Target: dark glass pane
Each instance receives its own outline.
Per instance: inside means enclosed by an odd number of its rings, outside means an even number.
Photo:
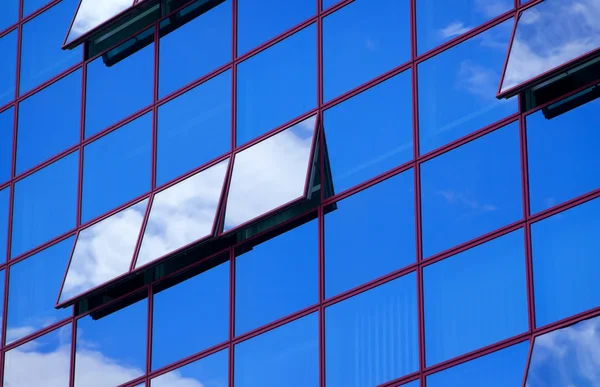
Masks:
[[[78,143],[80,137],[81,87],[81,71],[78,70],[36,93],[19,104],[18,121],[16,174],[19,174],[35,166],[49,158]]]
[[[10,201],[10,188],[8,187],[0,190],[0,262],[4,262],[6,258],[7,245],[8,237],[8,227],[9,221],[8,216]]]
[[[412,123],[412,103],[411,74],[410,69],[326,111],[324,115],[324,123],[329,159],[331,166],[334,186],[337,193],[378,175],[411,160],[413,156],[412,141],[413,136]]]
[[[529,342],[527,341],[492,353],[428,376],[426,382],[428,387],[518,387],[522,385],[529,348]]]
[[[326,382],[327,386],[375,386],[408,374],[418,370],[419,364],[416,280],[415,274],[411,273],[400,278],[365,292],[327,308],[325,318]]]
[[[82,224],[150,190],[152,150],[152,114],[148,113],[143,116],[129,123],[86,146],[84,150],[82,201]]]
[[[61,50],[65,31],[71,20],[78,3],[78,0],[64,0],[27,23],[23,26],[22,37],[20,84],[20,95],[28,91],[64,71],[82,60],[82,52],[80,47],[72,50]]]
[[[142,300],[125,308],[96,320],[89,315],[78,320],[75,367],[75,387],[114,387],[145,374],[146,356],[147,318],[148,317],[147,300]]]
[[[410,59],[410,16],[408,0],[356,0],[323,20],[323,60],[324,82],[324,98],[326,102],[364,83],[375,77],[388,71]]]
[[[160,38],[159,63],[159,97],[165,96],[230,61],[232,56],[231,46],[232,42],[232,0],[227,0],[207,12]],[[168,18],[160,23],[162,35],[164,29],[168,27],[170,23]],[[202,100],[197,106],[205,106]],[[198,3],[206,3],[205,0]],[[193,3],[190,7],[194,7]]]
[[[73,312],[69,309],[55,309],[56,297],[60,290],[64,274],[64,269],[67,265],[73,247],[74,237],[70,237],[10,267],[9,298],[7,324],[7,335],[6,342],[10,343],[65,318],[69,317]]]
[[[0,31],[2,31],[18,21],[19,5],[19,0],[7,0],[3,2],[3,8],[1,13],[0,11]]]
[[[314,304],[318,302],[318,222],[314,220],[255,247],[248,252],[236,258],[235,333],[239,335]]]
[[[73,23],[68,33],[66,40],[67,44],[90,32],[100,25],[121,13],[132,6],[135,0],[112,0],[106,3],[104,7],[98,7],[97,1],[91,0],[80,0],[81,3],[74,18]]]
[[[428,366],[441,362],[527,331],[528,325],[524,240],[523,230],[518,230],[426,267],[423,272],[426,355]]]
[[[595,231],[600,229],[600,199],[596,199],[536,223],[532,224],[532,244],[536,326],[542,326],[598,306],[600,302],[600,283],[598,279],[600,272],[600,242]]]
[[[316,83],[317,79],[316,46],[316,28],[313,24],[251,58],[238,65],[237,82],[237,145],[241,145],[310,110],[316,106]]]
[[[505,100],[496,99],[497,87],[512,29],[512,19],[511,19],[437,55],[420,64],[418,68],[419,84],[418,83],[419,107],[420,149],[421,155],[499,120],[517,111],[517,99]]]
[[[158,114],[157,173],[157,185],[163,184],[229,151],[231,146],[231,73],[227,71],[211,79],[171,101],[159,107]]]
[[[74,228],[76,224],[77,194],[79,157],[77,151],[66,156],[20,181],[15,184],[12,226],[12,233],[11,256],[15,257]]]
[[[238,0],[238,54],[242,54],[252,49],[297,25],[314,15],[316,10],[316,2],[304,0],[289,0],[285,1],[275,0],[263,0],[259,1],[251,0]]]
[[[230,263],[226,262],[218,266],[154,295],[152,362],[152,369],[158,369],[176,361],[228,340],[229,324]]]
[[[0,113],[0,184],[10,179],[11,175],[13,135],[14,127],[14,111],[12,107]]]
[[[414,205],[414,175],[412,169],[367,189],[337,203],[335,211],[327,214],[325,218],[325,282],[326,296],[330,297],[413,263],[416,261],[416,247]]]
[[[279,387],[283,385],[287,387],[315,387],[319,385],[319,355],[318,332],[318,313],[314,313],[250,339],[235,346],[234,377],[236,387]]]
[[[228,384],[228,350],[226,349],[169,372],[152,379],[151,383],[152,387],[171,387],[175,386],[188,387],[226,387]]]
[[[17,33],[16,30],[0,38],[0,53],[2,53],[2,58],[0,61],[0,107],[12,101],[15,95],[16,75],[16,64],[17,42]]]
[[[522,216],[522,205],[520,151],[518,124],[514,123],[424,163],[421,172],[421,181],[423,241],[424,258],[430,256],[519,220]]]

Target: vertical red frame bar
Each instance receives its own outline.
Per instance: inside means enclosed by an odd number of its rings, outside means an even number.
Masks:
[[[234,346],[233,341],[235,337],[235,273],[236,275],[235,265],[236,261],[235,256],[235,248],[230,248],[229,254],[230,264],[230,283],[229,298],[230,296],[229,305],[229,333],[228,356],[229,360],[228,371],[228,386],[233,387],[234,383]]]

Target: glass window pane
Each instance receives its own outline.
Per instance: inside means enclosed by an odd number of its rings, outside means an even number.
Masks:
[[[153,321],[152,370],[157,369],[211,347],[227,340],[229,331],[230,263],[226,262],[154,295],[153,312]]]
[[[528,327],[528,316],[525,265],[524,235],[522,230],[518,230],[426,267],[423,272],[426,355],[428,366],[444,361],[527,331]]]
[[[232,51],[231,47],[232,41],[232,0],[227,0],[198,17],[160,38],[159,63],[159,99],[217,68],[231,61]],[[166,19],[160,22],[162,36],[170,24],[170,19]],[[206,2],[204,0],[190,5],[189,9]],[[197,106],[205,106],[200,102]],[[206,39],[199,37],[211,37]]]
[[[22,37],[21,67],[20,78],[20,95],[48,80],[81,61],[83,57],[81,47],[70,50],[62,50],[62,45],[66,28],[71,22],[73,14],[78,4],[78,0],[63,0],[51,8],[27,23],[23,26]]]
[[[15,95],[16,77],[16,64],[17,42],[17,32],[16,30],[0,38],[0,53],[2,53],[2,60],[0,60],[0,107],[12,101]]]
[[[318,302],[318,223],[316,219],[257,246],[236,258],[235,295],[235,334],[239,335],[312,305]]]
[[[52,0],[23,0],[23,16],[26,17],[35,11],[36,11],[51,1]]]
[[[356,0],[323,20],[323,51],[324,97],[326,102],[388,71],[410,59],[410,23],[409,0]]]
[[[134,2],[131,0],[110,0],[103,4],[106,5],[99,9],[96,1],[92,0],[80,0],[81,3],[74,17],[73,23],[68,33],[66,40],[67,44],[77,39],[90,32],[99,26],[132,6]]]
[[[412,169],[351,196],[337,203],[336,210],[326,215],[325,220],[325,282],[326,296],[330,297],[413,263],[416,261],[416,238],[415,234],[414,175]]]
[[[236,387],[279,387],[283,385],[287,387],[315,387],[319,385],[319,355],[318,332],[318,313],[314,313],[250,339],[235,346],[234,377]]]
[[[18,21],[19,5],[19,0],[7,0],[3,2],[3,10],[0,14],[0,31],[2,31]]]
[[[239,146],[316,107],[317,92],[316,87],[317,75],[316,46],[316,28],[313,24],[254,56],[238,65],[237,82],[237,136],[236,141]]]
[[[7,245],[8,237],[8,228],[9,220],[8,216],[10,201],[10,188],[8,187],[0,190],[0,261],[4,262],[6,258]]]
[[[338,193],[400,165],[413,158],[412,140],[413,136],[412,121],[412,105],[411,74],[410,69],[326,111],[324,115],[324,126],[326,133],[327,150],[331,167],[334,186]]]
[[[600,283],[598,279],[600,272],[600,242],[596,233],[590,230],[600,230],[600,199],[596,199],[536,223],[532,224],[532,244],[536,326],[542,326],[598,306],[600,302]]]
[[[4,306],[4,298],[5,278],[5,271],[1,269],[0,274],[0,284],[1,288],[0,291],[0,295],[2,298],[0,301],[0,308],[2,308],[2,311],[0,311],[0,320],[4,320],[2,314],[3,316]],[[2,333],[0,333],[0,341],[4,340],[2,339]]]
[[[82,224],[103,214],[126,202],[135,198],[150,190],[151,177],[152,143],[152,114],[148,113],[143,116],[110,133],[86,146],[84,150],[82,199]]]
[[[225,349],[162,375],[151,380],[151,387],[172,387],[176,386],[187,387],[224,387],[228,385],[228,350]]]
[[[15,185],[12,227],[11,257],[15,257],[74,228],[76,224],[77,198],[79,159],[78,152],[73,152],[50,165],[19,181]]]
[[[497,87],[505,58],[506,50],[511,35],[513,21],[511,19],[490,29],[419,64],[418,73],[420,152],[424,154],[450,142],[493,123],[517,111],[517,99],[503,100],[496,99]]]
[[[487,135],[424,163],[421,168],[421,182],[423,241],[424,258],[438,253],[509,224],[522,218],[522,206],[520,148],[518,124],[512,123]]]
[[[316,2],[304,0],[289,0],[285,1],[275,0],[264,0],[260,1],[248,0],[238,0],[238,54],[242,54],[275,37],[314,15],[316,10]]]
[[[336,4],[342,0],[322,0],[322,4],[323,10],[324,10]]]
[[[400,385],[397,387],[419,387],[420,385],[420,384],[419,380],[417,380],[415,381]]]
[[[146,298],[111,314],[95,320],[89,315],[78,320],[75,367],[75,387],[114,387],[145,374],[146,354],[147,322],[148,312]]]
[[[73,247],[74,237],[70,237],[10,267],[9,296],[7,323],[7,343],[17,340],[69,316],[73,313],[70,309],[55,309],[56,297],[60,290],[64,274],[64,269],[67,265]]]
[[[82,72],[78,70],[72,73],[24,100],[19,105],[17,143],[17,157],[16,174],[20,174],[79,142],[80,135],[81,89]]]
[[[13,135],[14,127],[14,109],[12,107],[0,113],[0,184],[1,184],[10,179],[11,175]]]
[[[226,71],[158,108],[157,173],[157,185],[161,185],[229,151],[231,146],[231,73]]]

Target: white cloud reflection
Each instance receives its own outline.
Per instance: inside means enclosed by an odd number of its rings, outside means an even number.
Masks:
[[[81,0],[81,4],[78,10],[72,27],[69,32],[67,42],[73,41],[74,40],[85,34],[133,5],[133,0]]]
[[[460,35],[469,31],[472,27],[465,26],[463,22],[455,21],[443,28],[439,32],[441,37],[445,39],[451,38]]]

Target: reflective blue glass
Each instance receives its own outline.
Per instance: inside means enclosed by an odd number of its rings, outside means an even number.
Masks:
[[[57,161],[20,181],[15,184],[12,227],[11,257],[15,257],[74,228],[76,224],[78,173],[79,157],[77,152],[73,152]]]
[[[207,12],[160,38],[159,63],[159,98],[165,96],[230,61],[232,56],[231,46],[232,42],[232,0],[227,0]],[[161,32],[170,25],[170,17],[160,22]],[[206,3],[200,0],[199,4]],[[192,4],[190,8],[196,5]]]
[[[528,323],[524,239],[523,230],[518,230],[426,267],[423,272],[426,357],[427,366],[441,362],[527,331]]]
[[[9,294],[7,324],[7,335],[6,342],[10,343],[65,318],[69,317],[73,312],[69,309],[55,309],[56,297],[60,290],[64,273],[64,269],[67,265],[73,247],[74,237],[70,237],[10,267]]]
[[[595,230],[600,229],[600,199],[596,199],[533,224],[531,229],[532,237],[533,268],[536,320],[536,326],[542,326],[598,306],[600,302],[600,283],[597,279],[600,272],[600,241]]]
[[[241,145],[282,124],[316,107],[316,82],[317,78],[316,43],[316,28],[313,24],[271,47],[261,52],[238,65],[237,82],[237,144]]]
[[[0,274],[0,286],[2,287],[0,290],[0,296],[2,296],[2,300],[0,300],[0,307],[2,308],[2,312],[0,312],[0,320],[4,320],[3,316],[4,304],[4,298],[5,278],[5,271],[1,269]],[[0,342],[2,339],[2,333],[0,333]]]
[[[19,0],[7,0],[3,2],[3,8],[0,14],[0,32],[7,28],[18,21],[19,5]]]
[[[417,380],[415,381],[400,385],[397,387],[418,387],[420,386],[420,382]]]
[[[316,10],[316,2],[304,0],[289,0],[285,1],[275,0],[239,0],[238,3],[237,19],[238,23],[238,54],[240,55],[275,37],[314,15]]]
[[[78,143],[80,135],[81,89],[81,70],[70,74],[19,103],[17,142],[17,155],[16,174],[19,174],[35,166],[49,158]]]
[[[0,261],[3,262],[6,258],[7,245],[8,237],[8,227],[9,221],[8,216],[10,201],[10,188],[8,187],[0,190]]]
[[[20,93],[21,95],[81,61],[83,57],[81,47],[70,50],[62,50],[62,45],[66,29],[70,24],[78,2],[77,0],[63,0],[51,8],[27,23],[23,26],[22,37],[20,85]]]
[[[330,100],[409,60],[410,56],[410,23],[409,0],[357,0],[323,19],[323,51],[324,97],[325,101]]]
[[[227,340],[229,329],[229,282],[230,264],[227,262],[167,289],[155,294],[153,304],[153,322],[152,369],[157,369]]]
[[[235,311],[235,330],[236,336],[314,304],[318,301],[318,222],[314,220],[255,247],[248,252],[236,258]]]
[[[39,9],[51,1],[49,0],[23,0],[23,16],[26,17],[35,11]]]
[[[522,204],[519,132],[517,123],[513,123],[424,163],[421,168],[421,186],[423,245],[424,258],[438,253],[509,224],[522,218]]]
[[[324,10],[338,3],[341,0],[322,0],[322,4],[323,10]]]
[[[236,387],[278,387],[282,386],[291,387],[314,387],[319,386],[319,356],[318,333],[318,316],[316,312],[236,345],[234,355],[234,382]]]
[[[419,64],[418,71],[418,79],[420,147],[421,155],[493,123],[517,111],[517,99],[503,100],[496,99],[497,88],[512,30],[513,20],[511,19],[490,29]]]
[[[419,365],[416,278],[415,273],[411,273],[329,307],[325,310],[325,348],[326,382],[327,386],[346,386],[350,387],[373,386],[398,378],[418,370]]]
[[[231,144],[231,73],[227,71],[202,84],[160,107],[158,113],[157,166],[157,186],[162,184],[229,151]]]
[[[410,69],[328,110],[324,113],[324,124],[329,160],[331,167],[334,186],[337,193],[378,175],[411,160],[413,156],[412,139],[413,135],[412,124],[412,97],[411,74]]]
[[[228,384],[228,350],[225,349],[162,375],[152,379],[151,383],[152,387],[171,387],[175,386],[188,387],[226,387]]]
[[[325,218],[325,284],[326,296],[330,297],[413,263],[416,261],[416,247],[414,205],[414,175],[412,169],[351,196],[337,203],[335,211],[328,213]]]
[[[13,123],[14,121],[14,111],[12,107],[0,113],[0,184],[10,179],[11,175],[12,155],[12,143],[14,127]]]
[[[82,224],[120,205],[141,195],[150,189],[152,134],[152,114],[148,113],[97,140],[88,145],[84,149],[82,201]]]
[[[12,101],[15,95],[16,77],[16,64],[17,42],[17,32],[16,30],[0,38],[0,53],[2,53],[2,60],[0,60],[0,107]]]

